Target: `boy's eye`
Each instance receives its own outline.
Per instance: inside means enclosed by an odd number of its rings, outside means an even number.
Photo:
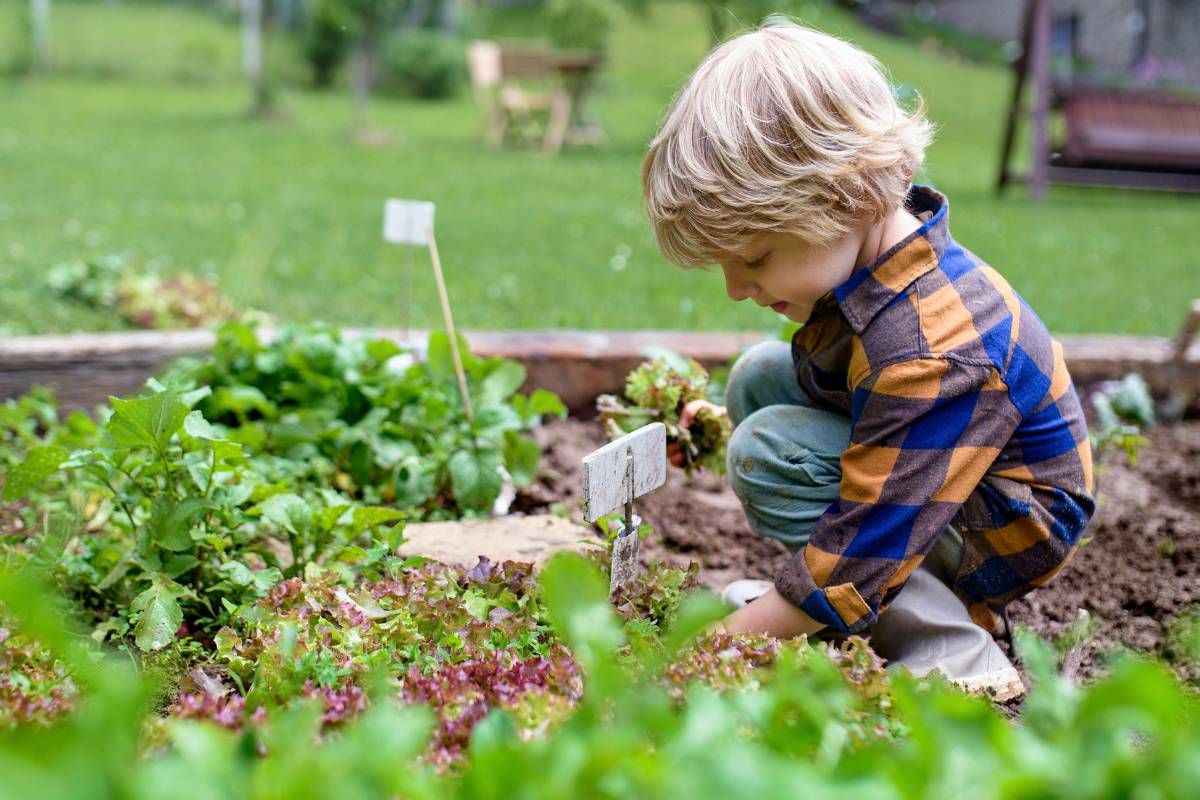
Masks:
[[[748,268],[755,269],[764,265],[770,254],[769,252],[752,261],[745,262]]]

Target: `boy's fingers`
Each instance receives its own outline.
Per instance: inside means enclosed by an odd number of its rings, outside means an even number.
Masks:
[[[684,453],[681,445],[677,442],[672,442],[667,445],[667,456],[669,463],[676,467],[682,468],[685,463]]]
[[[688,428],[700,410],[707,408],[719,416],[727,413],[724,407],[716,405],[706,400],[693,400],[686,404],[681,411],[680,416],[680,426],[684,428]]]
[[[725,624],[724,620],[718,620],[708,625],[704,630],[703,634],[705,637],[722,634],[727,634],[730,632]]]
[[[680,427],[685,429],[690,427],[692,421],[702,405],[706,401],[700,400],[696,400],[685,404],[680,414]]]

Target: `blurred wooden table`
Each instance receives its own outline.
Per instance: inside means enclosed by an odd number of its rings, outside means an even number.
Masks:
[[[557,154],[564,145],[591,144],[603,144],[607,139],[592,106],[590,101],[595,92],[597,75],[607,59],[606,53],[598,52],[580,52],[562,51],[553,54],[553,64],[561,77],[569,101],[551,117],[544,143],[544,152]]]

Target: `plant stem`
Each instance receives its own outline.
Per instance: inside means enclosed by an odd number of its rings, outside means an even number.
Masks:
[[[180,495],[174,470],[172,468],[170,460],[167,456],[165,449],[156,447],[158,455],[163,464],[167,478],[167,486],[168,492],[177,499]]]
[[[217,463],[216,448],[212,447],[212,460],[204,497],[208,500],[211,496],[212,489],[215,479],[215,471]]]
[[[129,478],[130,482],[136,486],[137,484],[137,477],[132,473],[128,471],[123,467],[114,464],[117,470]]]
[[[113,499],[126,514],[130,522],[130,531],[136,530],[137,525],[129,508],[120,497],[118,492],[107,478],[102,478],[103,482],[113,495]]]

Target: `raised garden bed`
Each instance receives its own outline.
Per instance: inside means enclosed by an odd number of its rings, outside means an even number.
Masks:
[[[1107,669],[1101,656],[1116,644],[1167,657],[1186,681],[1198,639],[1175,624],[1197,599],[1199,425],[1194,422],[1158,428],[1137,471],[1110,464],[1101,486],[1110,498],[1093,527],[1094,539],[1056,581],[1019,605],[1013,616],[1037,632],[1053,637],[1071,625],[1081,607],[1098,621],[1097,636],[1070,650],[1060,666],[1054,650],[1023,640],[1021,654],[1034,690],[1014,727],[985,703],[937,683],[891,675],[860,638],[837,647],[701,632],[723,610],[688,588],[773,575],[787,555],[782,546],[749,533],[739,505],[721,478],[674,472],[666,486],[638,503],[653,531],[643,552],[647,570],[632,584],[609,593],[604,547],[535,564],[475,557],[517,552],[521,561],[543,562],[545,548],[577,549],[590,532],[560,518],[577,516],[581,456],[604,442],[600,421],[552,418],[562,407],[545,391],[513,395],[526,370],[513,363],[472,357],[466,363],[477,417],[458,411],[445,337],[416,365],[388,342],[350,343],[325,330],[265,346],[248,330],[233,333],[210,360],[171,371],[190,383],[113,404],[97,424],[78,414],[61,427],[32,397],[24,409],[9,408],[6,487],[20,504],[0,506],[0,763],[17,796],[75,796],[101,772],[138,787],[125,795],[160,797],[162,786],[221,786],[225,796],[760,796],[780,790],[872,796],[954,794],[944,775],[928,767],[940,758],[974,758],[954,778],[989,786],[1000,774],[1061,796],[1083,766],[1141,785],[1161,783],[1200,746],[1185,689],[1157,663],[1127,660]],[[526,363],[567,375],[578,406],[622,363],[604,352],[526,351]],[[525,517],[427,523],[402,546],[399,506],[415,519],[486,516],[507,472]],[[43,575],[69,597],[83,635],[71,637],[27,574]],[[537,535],[514,547],[508,524],[538,526]]]

